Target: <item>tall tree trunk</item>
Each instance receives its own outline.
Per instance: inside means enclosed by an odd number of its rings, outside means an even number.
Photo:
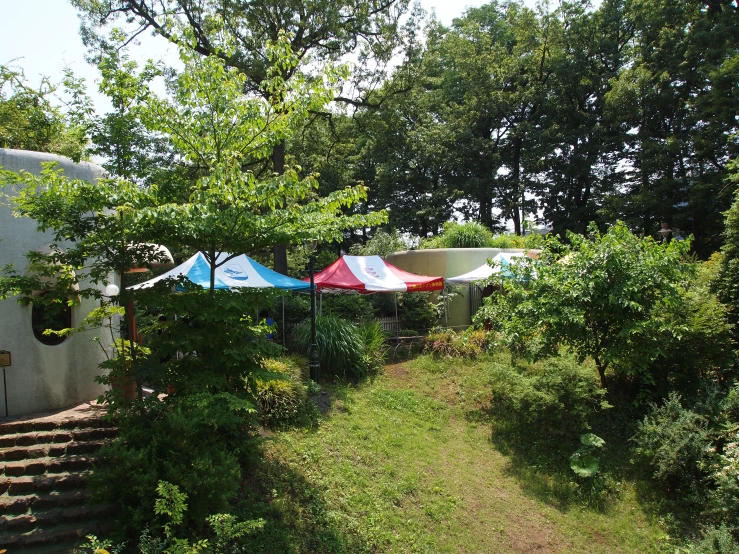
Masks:
[[[209,251],[210,261],[210,282],[209,293],[211,298],[214,298],[215,284],[216,255],[215,245],[212,245]]]
[[[520,236],[522,233],[523,207],[522,199],[523,201],[524,192],[521,188],[520,181],[520,158],[522,143],[521,137],[513,137],[513,144],[512,177],[515,193],[516,203],[513,209],[513,214],[514,230],[515,234]]]
[[[279,244],[274,246],[273,252],[274,258],[274,270],[286,276],[288,271],[287,262],[287,244]],[[285,163],[285,143],[283,142],[274,147],[271,157],[273,164],[274,172],[280,175],[284,173]]]
[[[594,359],[599,374],[601,386],[603,389],[607,389],[607,383],[605,373],[607,368],[607,364],[603,364],[597,357]]]

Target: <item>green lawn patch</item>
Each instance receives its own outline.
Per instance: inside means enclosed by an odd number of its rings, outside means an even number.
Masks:
[[[649,512],[639,506],[632,482],[620,480],[606,503],[598,509],[588,507],[565,458],[560,471],[537,466],[517,452],[501,453],[494,443],[494,423],[489,416],[491,371],[506,360],[446,361],[423,357],[406,363],[388,366],[382,376],[355,386],[334,387],[334,407],[316,429],[283,431],[266,438],[262,446],[264,457],[254,463],[248,488],[253,491],[241,503],[242,516],[267,518],[266,528],[247,545],[250,552],[427,552],[431,553],[588,552],[659,552],[669,550],[669,540]]]

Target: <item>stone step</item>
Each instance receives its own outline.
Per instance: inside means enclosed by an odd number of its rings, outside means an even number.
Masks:
[[[11,449],[17,447],[24,447],[36,445],[51,444],[61,444],[75,441],[80,442],[95,440],[102,440],[113,438],[117,435],[117,429],[114,427],[93,427],[82,429],[58,430],[44,432],[34,432],[0,435],[0,449]]]
[[[80,442],[75,441],[57,444],[39,444],[31,446],[18,446],[6,449],[0,453],[0,461],[8,462],[53,457],[60,457],[95,453],[98,450],[105,444],[104,440],[89,440]]]
[[[22,534],[37,528],[48,528],[76,521],[109,520],[116,511],[117,507],[113,504],[99,504],[95,505],[83,505],[64,508],[57,508],[41,511],[41,510],[16,516],[10,515],[0,517],[0,532],[6,532],[10,534]]]
[[[15,554],[16,552],[26,554],[31,548],[37,548],[36,552],[70,552],[75,545],[85,542],[84,537],[89,534],[94,534],[100,536],[108,533],[113,529],[112,521],[89,521],[69,523],[46,529],[35,529],[22,534],[0,533],[0,548],[7,548],[9,553]],[[71,543],[63,549],[60,543]],[[56,550],[58,544],[60,550]]]
[[[77,418],[73,419],[59,421],[46,419],[11,421],[0,423],[0,436],[49,431],[115,427],[113,423],[96,416],[96,417]]]
[[[8,478],[12,477],[33,476],[48,474],[56,474],[70,472],[77,472],[90,469],[91,463],[91,458],[84,456],[69,456],[63,458],[47,457],[6,462],[0,464],[0,477],[4,477]]]
[[[85,492],[76,490],[61,492],[52,492],[48,494],[36,495],[0,496],[0,516],[19,515],[25,514],[31,510],[46,510],[80,505],[84,502],[87,496]]]
[[[13,496],[31,494],[38,494],[47,493],[51,491],[58,491],[84,488],[87,482],[89,471],[83,471],[78,473],[73,473],[47,474],[36,476],[31,476],[11,477],[0,479],[0,496],[6,492],[8,496]]]

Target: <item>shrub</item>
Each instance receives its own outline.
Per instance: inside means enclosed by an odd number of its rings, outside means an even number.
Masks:
[[[541,248],[545,241],[543,236],[535,233],[524,235],[518,235],[507,233],[493,234],[491,230],[476,221],[461,223],[451,221],[444,224],[442,232],[438,235],[422,240],[419,246],[422,249],[447,248],[507,248],[524,249]]]
[[[558,449],[571,449],[578,437],[590,429],[590,421],[597,412],[611,407],[605,400],[605,391],[599,387],[591,369],[578,363],[571,357],[545,359],[539,367],[533,367],[528,370],[518,370],[506,365],[496,366],[491,378],[492,388],[492,398],[491,405],[493,414],[499,416],[500,429],[508,434],[511,440],[527,445],[548,444]]]
[[[662,405],[652,405],[650,412],[639,425],[637,432],[632,439],[634,443],[634,463],[645,472],[667,493],[667,507],[691,526],[698,520],[708,528],[724,526],[737,537],[739,533],[739,485],[737,478],[739,471],[739,386],[735,386],[727,394],[714,386],[703,390],[700,401],[688,407],[677,393],[672,393]],[[714,528],[705,539],[710,542],[723,534]]]
[[[711,441],[707,419],[704,415],[683,407],[680,396],[672,392],[668,399],[660,406],[653,405],[650,412],[639,425],[637,433],[632,439],[635,444],[634,451],[636,464],[649,468],[652,479],[656,480],[663,488],[680,497],[680,501],[686,504],[700,504],[702,492],[701,482],[703,477],[698,464]]]
[[[375,308],[373,304],[372,299],[364,295],[356,294],[329,294],[324,296],[322,303],[322,314],[335,316],[350,321],[369,321],[373,319],[375,315]]]
[[[195,530],[201,526],[208,514],[228,511],[229,502],[237,493],[241,475],[239,459],[251,449],[250,432],[254,407],[232,395],[200,393],[170,397],[167,401],[151,400],[146,409],[133,408],[127,413],[119,413],[117,438],[99,451],[90,483],[98,500],[115,503],[119,508],[117,516],[119,529],[130,536],[147,526],[159,527],[162,523],[153,512],[157,483],[162,479],[175,484],[190,497],[187,526]]]
[[[435,306],[430,301],[431,293],[420,293],[402,293],[398,294],[398,313],[404,329],[411,330],[418,334],[423,334],[435,326],[437,322],[438,318]]]
[[[364,356],[364,345],[358,328],[350,322],[330,315],[316,316],[316,341],[321,369],[321,375],[325,376],[345,378],[350,377],[355,378],[364,376],[369,371]],[[310,355],[311,339],[311,320],[304,320],[295,330],[293,341],[298,352],[302,355]]]
[[[445,223],[441,234],[435,237],[423,241],[420,246],[422,248],[476,248],[487,247],[492,242],[493,234],[490,230],[480,223],[473,221],[462,223],[462,224],[453,221]]]
[[[380,324],[375,322],[360,325],[358,329],[363,345],[365,363],[369,371],[376,372],[380,370],[383,366],[388,349],[387,341],[387,337]]]
[[[426,338],[424,348],[424,352],[432,354],[433,358],[448,357],[453,358],[462,356],[462,350],[460,342],[455,332],[450,329],[443,329],[431,332]]]
[[[726,308],[711,291],[711,284],[716,275],[717,265],[715,258],[708,262],[696,264],[695,276],[680,290],[678,301],[666,310],[664,316],[674,332],[663,334],[662,339],[664,357],[657,359],[651,370],[659,387],[657,391],[659,397],[665,397],[669,390],[680,392],[684,398],[693,401],[702,381],[728,381],[735,363],[733,335]]]
[[[363,244],[354,244],[350,249],[350,255],[377,255],[383,257],[396,252],[408,250],[416,240],[411,240],[394,229],[389,231],[378,230],[373,237]]]
[[[650,238],[637,237],[620,221],[603,234],[591,223],[588,237],[569,233],[570,247],[553,237],[547,239],[546,247],[535,266],[535,278],[530,263],[512,264],[509,270],[518,278],[506,280],[505,286],[507,294],[488,301],[476,320],[487,319],[497,325],[503,339],[514,352],[534,360],[558,353],[562,345],[571,348],[582,362],[588,356],[594,361],[604,388],[608,385],[607,371],[613,370],[618,377],[633,379],[648,385],[654,384],[656,375],[650,373],[656,360],[661,359],[665,336],[679,336],[679,330],[664,314],[680,300],[681,284],[692,267],[684,260],[689,241],[673,241],[668,244],[657,243]]]
[[[714,285],[721,301],[729,308],[730,319],[731,323],[739,324],[739,190],[737,190],[732,205],[726,213],[724,237],[725,241],[721,249],[720,271]],[[739,163],[736,159],[731,164],[731,180],[739,183]],[[735,337],[739,340],[739,326],[734,328]]]
[[[307,386],[304,381],[304,375],[307,371],[308,363],[306,359],[295,357],[288,357],[279,359],[266,359],[263,363],[268,375],[257,377],[254,381],[253,390],[258,405],[260,420],[265,426],[278,427],[299,424],[310,424],[315,420],[316,412],[314,403],[309,399]]]
[[[436,359],[444,357],[451,358],[475,358],[487,351],[488,344],[487,332],[468,329],[464,334],[458,334],[450,329],[440,329],[429,334],[426,338],[424,347],[424,351],[431,354]]]
[[[465,349],[468,353],[468,357],[475,357],[483,354],[488,351],[491,345],[491,337],[486,331],[477,329],[470,327],[463,333],[462,338],[465,345]]]
[[[739,550],[739,543],[732,535],[729,529],[724,525],[717,527],[710,527],[704,530],[702,539],[694,544],[690,545],[688,551],[691,554],[736,554]]]

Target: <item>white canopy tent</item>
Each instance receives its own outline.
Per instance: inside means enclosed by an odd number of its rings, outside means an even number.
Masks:
[[[487,263],[467,273],[453,277],[444,279],[447,283],[456,284],[468,284],[483,280],[502,273],[504,277],[508,273],[507,268],[511,263],[513,259],[523,257],[524,253],[507,253],[503,252],[496,255],[491,261],[497,262],[493,267]]]

